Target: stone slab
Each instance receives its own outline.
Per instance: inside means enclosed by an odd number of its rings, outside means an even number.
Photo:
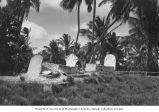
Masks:
[[[98,64],[86,64],[86,66],[85,71],[88,72],[92,72],[96,71],[97,65]]]
[[[107,66],[108,67],[104,66],[95,64],[86,64],[86,66],[85,71],[88,72],[96,72],[100,71],[107,72],[114,72],[115,71],[114,67],[110,66],[111,67]]]
[[[114,67],[114,71],[116,68],[116,57],[114,55],[110,54],[106,55],[104,62],[104,66],[106,67],[110,67],[108,68],[113,67]]]
[[[35,78],[38,78],[41,71],[41,66],[43,59],[44,58],[40,55],[36,55],[32,57],[29,64],[28,71],[27,72],[24,76],[26,80],[31,80]]]
[[[44,63],[41,65],[45,68],[44,69],[46,68],[49,69],[53,72],[60,72],[68,74],[73,74],[77,73],[77,71],[76,67],[71,67],[59,64],[48,63]]]

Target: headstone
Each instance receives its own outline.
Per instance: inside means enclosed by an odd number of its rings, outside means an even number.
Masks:
[[[31,58],[27,73],[26,73],[24,77],[28,79],[28,80],[32,80],[33,79],[38,78],[41,71],[41,66],[43,58],[43,57],[39,55],[36,55]]]
[[[78,60],[78,57],[73,54],[69,54],[71,55],[67,56],[66,61],[66,66],[73,67],[75,67]]]
[[[86,66],[85,71],[90,72],[96,71],[97,65],[95,64],[86,64]]]
[[[104,66],[107,67],[113,67],[115,71],[116,67],[115,69],[116,65],[116,59],[114,55],[110,54],[108,54],[105,58],[104,62]]]

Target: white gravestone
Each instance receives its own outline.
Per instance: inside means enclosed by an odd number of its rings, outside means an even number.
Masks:
[[[24,77],[25,77],[29,80],[35,79],[38,78],[41,71],[41,66],[43,58],[43,57],[39,55],[36,55],[32,57],[29,64],[28,70]]]
[[[114,67],[114,71],[116,68],[116,57],[114,55],[110,54],[108,54],[105,58],[104,62],[104,66],[109,67]]]
[[[69,54],[71,55],[67,56],[66,61],[66,66],[73,67],[75,67],[78,60],[78,57],[73,54]]]
[[[97,65],[95,64],[86,64],[86,66],[85,71],[90,72],[96,71]]]

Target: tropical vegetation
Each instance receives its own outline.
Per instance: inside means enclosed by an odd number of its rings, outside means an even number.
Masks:
[[[102,66],[104,63],[104,59],[107,54],[111,54],[115,55],[116,59],[116,66],[117,70],[125,70],[154,71],[158,71],[158,51],[159,47],[158,45],[159,41],[158,40],[159,19],[158,0],[143,0],[145,1],[137,0],[104,0],[99,4],[96,3],[96,0],[61,0],[60,6],[65,10],[72,12],[77,6],[77,14],[78,24],[77,22],[78,29],[75,43],[73,39],[69,34],[65,33],[56,40],[51,40],[48,46],[44,46],[44,50],[39,53],[44,57],[44,61],[59,64],[65,64],[65,59],[68,55],[73,53],[78,56],[78,58],[86,63],[95,63],[95,61],[99,61]],[[31,8],[34,8],[38,13],[40,9],[40,0],[8,0],[7,6],[0,8],[0,51],[1,49],[0,58],[0,72],[7,72],[16,73],[25,72],[28,66],[29,61],[33,53],[34,48],[30,47],[29,39],[31,38],[29,34],[30,30],[27,28],[23,28],[22,25],[25,19],[27,19]],[[85,2],[88,12],[91,12],[93,9],[93,16],[92,20],[88,21],[88,28],[82,29],[80,27],[80,9],[82,2]],[[127,22],[130,26],[129,35],[121,37],[116,34],[115,31],[118,27]],[[99,16],[96,14],[97,6],[106,6],[105,4],[109,2],[111,4],[111,8],[108,15]],[[87,38],[90,40],[86,45],[82,46],[78,43],[79,36],[82,38]]]
[[[56,84],[50,84],[28,83],[21,77],[21,82],[16,83],[11,81],[1,81],[5,78],[0,76],[0,105],[68,105],[77,105],[75,106],[84,105],[133,105],[159,105],[159,77],[144,77],[148,74],[159,71],[158,55],[159,53],[159,4],[158,0],[102,0],[102,2],[98,4],[97,0],[61,0],[60,5],[61,8],[70,12],[74,11],[75,7],[77,10],[77,27],[78,25],[77,36],[74,38],[71,34],[71,32],[63,33],[57,39],[53,39],[46,45],[43,48],[39,53],[43,58],[43,62],[66,65],[65,58],[71,54],[76,55],[79,59],[78,63],[83,70],[85,67],[86,63],[95,63],[98,61],[100,65],[104,65],[104,60],[107,54],[113,54],[116,58],[116,67],[117,72],[110,72],[104,73],[103,71],[90,73],[90,75],[85,74],[73,76],[66,74],[68,83],[55,85]],[[9,74],[10,76],[17,75],[28,72],[27,70],[31,57],[35,55],[34,50],[35,48],[31,47],[30,38],[32,38],[30,34],[31,29],[23,26],[23,22],[28,19],[30,11],[33,8],[36,12],[40,12],[40,0],[7,0],[7,5],[0,8],[0,75],[4,75],[7,79]],[[87,8],[87,13],[92,11],[92,19],[87,22],[87,28],[81,28],[80,21],[80,17],[81,5],[84,1]],[[129,24],[129,34],[125,36],[119,36],[116,31],[123,24]],[[107,2],[111,6],[108,15],[98,16],[97,10],[99,6],[107,7]],[[78,42],[79,38],[84,38],[89,41],[84,45]],[[135,76],[134,71],[139,71],[137,75],[137,77]],[[78,73],[84,73],[80,68]],[[80,77],[80,81],[77,81],[78,77]],[[17,78],[16,76],[11,78]]]
[[[27,66],[32,55],[32,49],[29,45],[29,29],[27,28],[22,28],[22,23],[24,19],[27,19],[30,9],[30,7],[32,7],[36,9],[36,11],[39,11],[40,4],[39,0],[13,0],[7,0],[8,3],[6,7],[1,7],[0,10],[0,30],[1,28],[0,35],[0,47],[1,51],[0,66],[0,71],[3,72],[20,73],[18,72],[26,71],[27,67]]]

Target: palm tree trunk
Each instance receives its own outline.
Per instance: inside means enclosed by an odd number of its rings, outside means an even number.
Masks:
[[[151,64],[152,56],[151,58],[152,53],[151,55],[152,47],[149,42],[148,44],[148,56],[147,60],[148,58],[147,63],[147,70],[150,71],[151,71]]]
[[[69,55],[69,49],[67,45],[65,48],[65,56]]]
[[[78,7],[77,19],[78,21],[78,29],[77,33],[76,40],[73,52],[75,55],[76,49],[76,48],[79,36],[80,30],[80,4],[79,2]]]
[[[95,25],[95,21],[96,11],[96,0],[94,0],[94,4],[93,13],[93,29],[92,34],[93,32],[92,41],[92,50],[93,48],[92,53],[92,57],[90,61],[90,63],[94,63],[95,50],[94,49],[94,37],[95,27],[94,23]]]
[[[20,21],[19,30],[19,36],[21,32],[21,31],[24,18],[25,14],[25,11],[24,11],[22,16],[20,18],[19,23]]]
[[[104,65],[104,61],[106,54],[107,53],[103,54],[100,54],[100,64],[103,65]]]
[[[101,40],[101,44],[100,57],[100,64],[103,65],[104,65],[104,62],[106,55],[105,43],[106,45],[105,40],[104,38],[102,42]]]

